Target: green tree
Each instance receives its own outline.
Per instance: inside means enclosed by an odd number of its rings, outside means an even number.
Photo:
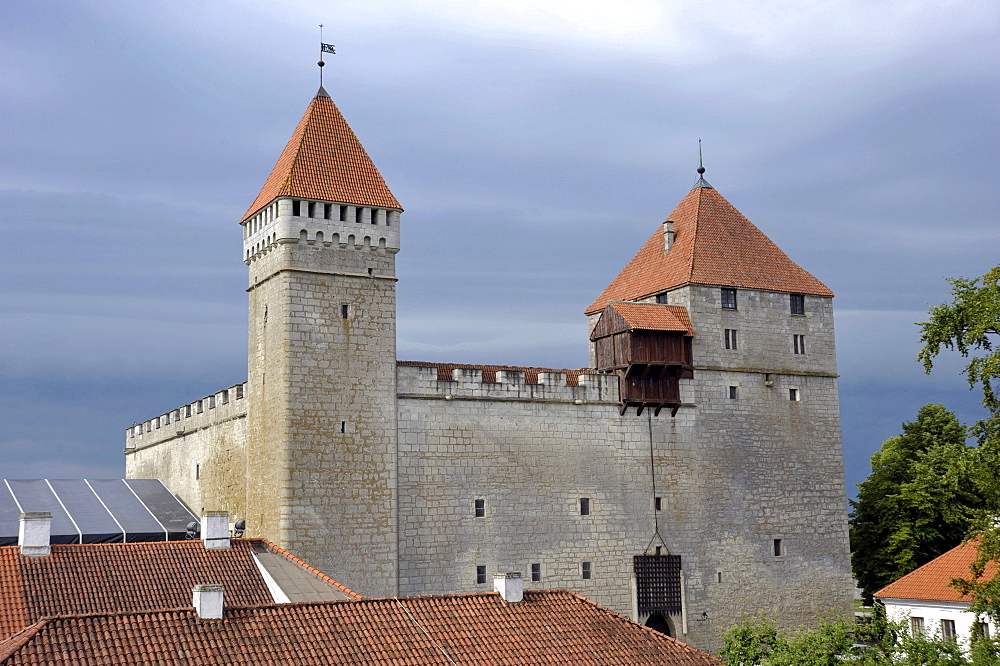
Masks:
[[[902,424],[902,434],[885,441],[880,450],[871,457],[871,475],[859,485],[858,499],[852,502],[850,523],[853,572],[868,602],[874,592],[961,543],[968,534],[983,503],[978,483],[976,450],[965,446],[966,431],[954,414],[940,405],[930,404],[920,408],[915,421]]]
[[[1000,530],[997,519],[1000,512],[1000,402],[997,389],[1000,384],[1000,350],[996,347],[1000,337],[1000,265],[978,279],[951,278],[951,301],[931,308],[929,321],[920,324],[922,348],[918,356],[929,374],[938,354],[946,349],[957,351],[969,360],[963,371],[971,389],[979,388],[987,415],[970,428],[978,443],[977,477],[985,501],[978,528],[982,535],[979,541],[980,556],[973,565],[969,578],[956,583],[959,590],[972,594],[974,612],[986,614],[1000,622],[1000,578],[993,580],[990,562],[1000,562]]]

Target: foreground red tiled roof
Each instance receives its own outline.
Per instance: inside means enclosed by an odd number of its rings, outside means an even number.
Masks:
[[[241,223],[278,197],[297,197],[368,206],[401,209],[400,205],[388,188],[378,170],[328,94],[322,87],[308,107],[260,192],[242,219]]]
[[[184,664],[405,664],[409,665],[490,664],[639,664],[716,665],[722,663],[711,656],[633,622],[568,591],[526,592],[524,602],[506,603],[496,593],[286,605],[226,610],[224,621],[200,621],[190,609],[129,614],[113,614],[46,619],[0,645],[0,664],[17,665],[67,663],[107,664],[154,663],[169,666]]]
[[[714,189],[709,187],[694,187],[667,218],[674,222],[675,240],[669,252],[665,254],[662,228],[658,229],[607,288],[585,311],[588,315],[602,309],[611,301],[631,301],[689,283],[759,289],[826,296],[834,295],[824,284],[793,262],[762,232]]]
[[[229,550],[206,550],[202,541],[53,545],[51,555],[44,557],[24,557],[17,546],[0,547],[0,640],[47,616],[190,607],[194,585],[219,583],[225,585],[230,604],[247,606],[273,603],[273,598],[253,558],[254,549],[263,546],[270,552],[283,555],[350,597],[359,598],[356,594],[274,545],[259,539],[233,540]]]
[[[537,367],[494,365],[461,364],[412,361],[397,361],[397,365],[401,366],[432,367],[437,368],[439,381],[451,381],[453,377],[452,373],[453,369],[478,369],[483,371],[483,382],[496,382],[496,371],[503,370],[523,371],[525,375],[525,383],[532,384],[538,384],[538,372],[550,372],[565,373],[567,385],[572,386],[577,386],[579,381],[579,374],[593,374],[594,370],[586,369],[557,369]]]
[[[694,334],[692,326],[686,308],[672,305],[625,302],[616,301],[609,304],[624,320],[630,328],[640,330],[653,330],[677,332],[684,332],[690,335]]]
[[[955,578],[970,578],[970,565],[978,557],[977,540],[972,540],[954,548],[876,592],[874,596],[879,598],[912,599],[959,602],[969,602],[969,598],[960,594],[950,583]],[[994,562],[986,567],[983,579],[989,580],[997,573],[998,567]]]

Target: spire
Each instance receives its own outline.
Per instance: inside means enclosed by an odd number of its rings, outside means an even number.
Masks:
[[[320,87],[285,147],[261,190],[241,222],[247,219],[278,197],[294,197],[365,206],[370,206],[403,210],[388,188],[376,167],[324,88]]]
[[[667,219],[674,224],[675,239],[669,251],[664,251],[664,233],[658,229],[595,302],[586,309],[587,315],[601,310],[611,301],[632,301],[689,283],[829,296],[834,295],[822,282],[796,264],[761,231],[713,188],[706,183],[696,185],[682,200]]]
[[[712,189],[712,187],[704,178],[704,174],[706,170],[703,165],[702,152],[702,142],[700,138],[698,141],[699,153],[699,166],[697,170],[699,177],[694,186],[696,188],[707,188]]]

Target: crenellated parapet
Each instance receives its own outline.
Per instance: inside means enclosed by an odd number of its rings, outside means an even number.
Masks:
[[[241,383],[202,398],[143,422],[134,424],[125,430],[125,448],[127,452],[153,445],[234,419],[246,417],[246,383]]]
[[[597,374],[587,370],[574,370],[508,366],[475,366],[398,361],[397,366],[397,395],[401,398],[456,400],[487,400],[498,401],[567,402],[577,404],[600,403],[617,403],[619,399],[618,375]]]
[[[244,262],[249,264],[275,246],[284,243],[303,243],[329,248],[351,248],[394,253],[400,250],[399,233],[400,210],[302,199],[280,198],[263,208],[244,222]]]

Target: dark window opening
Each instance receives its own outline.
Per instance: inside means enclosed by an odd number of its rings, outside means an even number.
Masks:
[[[805,354],[805,335],[795,334],[793,336],[793,350],[794,354],[800,355]]]
[[[662,497],[655,497],[654,502],[654,506],[656,511],[661,511],[662,509]]]
[[[795,388],[791,388],[789,391],[789,400],[794,402],[799,401],[799,390]]]
[[[790,294],[790,313],[793,315],[804,315],[805,311],[804,305],[805,303],[803,294]]]
[[[591,511],[590,500],[589,498],[580,498],[580,514],[585,516],[590,515]]]
[[[721,288],[721,307],[724,309],[737,309],[737,290],[734,288]]]
[[[485,499],[475,499],[474,504],[474,516],[478,518],[485,516]]]
[[[729,399],[736,399],[737,397],[737,393],[738,387],[736,386],[729,386],[728,389],[728,393]]]
[[[340,431],[341,433],[345,433],[346,431],[346,422],[344,421],[342,421],[340,425]]]
[[[531,563],[531,582],[537,582],[541,581],[541,567],[540,563]]]
[[[662,613],[657,612],[651,614],[644,624],[651,629],[668,636],[672,636],[669,622]]]
[[[722,583],[723,581],[723,575],[721,571],[717,572],[717,581],[718,583]]]
[[[724,341],[725,349],[730,350],[736,350],[738,347],[737,330],[733,329],[724,329]]]
[[[200,480],[200,463],[196,463],[195,476],[196,480]]]
[[[773,539],[773,552],[775,557],[780,557],[784,555],[783,543],[783,539]]]
[[[348,319],[349,315],[349,305],[347,304],[342,304],[341,307],[341,313],[342,319]]]
[[[655,549],[655,554],[656,556],[660,556],[662,553],[662,547],[660,546],[656,546]]]
[[[583,561],[581,567],[582,579],[588,580],[592,578],[592,563],[588,561]]]
[[[301,208],[301,202],[298,200],[292,200],[292,216],[300,216]]]
[[[657,294],[656,299],[657,304],[668,304],[669,300],[668,292],[663,292],[665,293]]]
[[[476,567],[476,583],[480,585],[487,583],[487,577],[486,566],[481,565]]]
[[[373,268],[369,267],[367,270],[369,276],[373,276]]]
[[[339,208],[339,220],[342,222],[346,222],[348,213],[347,212],[347,206],[341,205]]]

